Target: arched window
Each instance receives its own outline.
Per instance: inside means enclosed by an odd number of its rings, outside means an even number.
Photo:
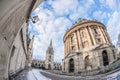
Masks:
[[[88,54],[85,58],[85,69],[87,70],[91,70],[92,69],[92,65],[91,65],[89,56]]]
[[[93,30],[94,34],[98,34],[97,29],[94,28]]]
[[[69,61],[69,72],[74,72],[74,61],[75,60],[71,59]]]
[[[109,62],[107,52],[105,49],[102,53],[103,59],[103,65],[105,66],[109,64]]]
[[[84,43],[84,47],[88,47],[89,45],[88,41],[85,41]]]

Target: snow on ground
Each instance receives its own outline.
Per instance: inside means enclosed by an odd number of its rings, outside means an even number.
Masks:
[[[52,80],[48,78],[47,78],[41,74],[40,75],[40,70],[38,69],[32,69],[32,70],[28,72],[27,76],[28,80]]]
[[[120,71],[118,71],[116,72],[106,76],[107,80],[120,80]]]

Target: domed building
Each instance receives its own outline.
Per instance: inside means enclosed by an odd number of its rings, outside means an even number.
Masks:
[[[96,69],[102,68],[109,65],[109,64],[113,63],[116,59],[116,49],[114,45],[113,45],[109,36],[106,29],[105,25],[100,22],[99,22],[95,20],[80,19],[68,30],[67,30],[63,38],[64,46],[64,59],[62,61],[62,69],[64,72],[71,73],[71,72],[76,73],[83,71],[95,70]]]

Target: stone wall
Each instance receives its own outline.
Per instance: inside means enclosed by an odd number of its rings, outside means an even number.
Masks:
[[[35,10],[34,2],[35,4],[35,0],[0,0],[0,45],[1,43],[0,50],[0,80],[4,80],[8,79],[9,69],[14,71],[20,68],[20,65],[23,69],[25,63],[23,63],[25,62],[20,60],[25,60],[25,55],[24,53],[26,52],[26,48],[23,48],[24,43],[27,43],[25,42],[20,42],[23,41],[18,39],[22,39],[20,37],[20,31],[24,22],[25,24],[28,20],[30,16],[31,11],[33,10],[33,5]],[[10,53],[12,53],[12,50],[14,53],[14,42],[16,46],[17,44],[17,47],[15,47],[16,50],[18,50],[18,52],[16,51],[14,55]],[[10,58],[13,55],[14,58],[15,56],[14,61],[18,56],[18,62],[17,60],[15,64],[12,63],[14,62],[13,59]],[[41,3],[42,0],[37,1]],[[16,69],[15,66],[15,65],[17,65]],[[23,59],[20,58],[23,57]],[[11,61],[9,60],[11,59]],[[20,47],[21,46],[23,47]]]

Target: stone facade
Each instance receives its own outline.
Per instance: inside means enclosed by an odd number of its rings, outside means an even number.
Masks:
[[[93,70],[101,68],[105,66],[107,66],[112,63],[116,60],[116,51],[115,47],[112,43],[110,38],[108,34],[105,25],[95,20],[80,19],[66,32],[63,38],[64,46],[64,59],[62,61],[62,69],[63,71],[68,73],[72,72],[77,73],[82,71]]]
[[[30,17],[31,10],[32,12],[36,7],[37,6],[43,1],[41,0],[9,0],[0,0],[0,45],[1,43],[0,50],[0,80],[7,80],[10,74],[16,73],[18,71],[24,68],[26,64],[26,60],[31,59],[26,57],[33,51],[29,50],[28,49],[28,45],[30,48],[30,45],[27,40],[29,38],[25,35],[27,35],[27,31],[26,30],[28,26],[28,22]],[[32,43],[31,41],[30,39],[30,43]]]
[[[32,65],[33,67],[37,67],[38,69],[38,67],[43,69],[52,70],[56,69],[59,70],[61,69],[61,63],[55,62],[54,61],[54,52],[52,44],[52,41],[51,41],[49,46],[47,50],[46,49],[46,54],[45,61],[38,60],[34,60],[32,61]]]
[[[32,62],[32,67],[43,69],[47,69],[45,67],[45,61],[40,60],[36,59],[33,59]],[[53,70],[61,70],[62,68],[61,63],[56,62],[52,63],[55,64],[53,66]],[[49,68],[46,70],[51,70]]]

